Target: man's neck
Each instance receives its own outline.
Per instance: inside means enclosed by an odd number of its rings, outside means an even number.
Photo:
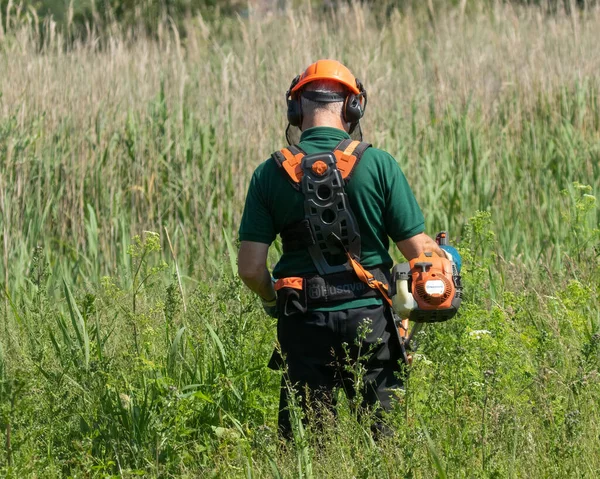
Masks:
[[[343,123],[340,118],[336,117],[328,116],[318,116],[308,119],[304,119],[302,126],[302,131],[315,127],[327,127],[336,128],[345,131],[347,131]]]

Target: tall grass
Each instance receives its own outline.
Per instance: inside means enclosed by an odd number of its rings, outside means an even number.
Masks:
[[[0,233],[2,237],[0,355],[0,472],[13,477],[75,475],[251,477],[521,477],[593,477],[598,469],[599,331],[598,195],[600,187],[599,11],[549,15],[543,9],[511,7],[498,2],[487,8],[449,9],[443,12],[387,11],[343,4],[337,10],[281,10],[269,16],[204,21],[201,17],[187,18],[184,36],[168,21],[159,25],[155,39],[115,24],[105,35],[91,28],[85,40],[75,41],[49,20],[39,23],[31,12],[3,11],[0,33]],[[324,431],[304,430],[297,415],[296,442],[277,446],[275,423],[280,375],[265,368],[275,339],[274,324],[265,318],[252,295],[234,278],[234,243],[250,173],[284,141],[284,93],[292,77],[318,57],[334,57],[346,62],[369,89],[369,106],[364,124],[367,140],[393,154],[403,168],[427,218],[428,232],[447,227],[459,242],[465,258],[466,295],[460,318],[419,334],[420,349],[396,411],[388,418],[397,436],[375,444],[369,435],[369,415],[358,418],[351,404],[341,401],[337,419]]]
[[[597,31],[600,26],[600,14],[596,9],[583,16],[546,16],[541,9],[514,9],[500,4],[467,17],[452,9],[431,23],[426,16],[394,13],[387,19],[355,4],[321,16],[307,11],[282,11],[270,17],[205,23],[200,17],[189,19],[185,41],[167,22],[159,31],[158,41],[133,39],[115,28],[114,36],[70,44],[52,25],[8,19],[0,49],[0,133],[3,251],[3,278],[16,285],[34,247],[43,246],[53,268],[67,269],[70,277],[98,279],[100,275],[124,266],[128,239],[143,230],[169,231],[184,274],[197,277],[217,271],[226,249],[222,231],[235,234],[250,172],[282,144],[285,117],[283,95],[292,77],[316,57],[334,57],[346,62],[369,88],[370,103],[364,126],[367,140],[395,155],[404,169],[427,216],[429,230],[447,226],[459,235],[466,219],[477,210],[491,210],[503,257],[529,260],[552,255],[553,238],[561,234],[559,192],[576,180],[591,184],[598,193],[598,66]]]

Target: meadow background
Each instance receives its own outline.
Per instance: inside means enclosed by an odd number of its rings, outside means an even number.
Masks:
[[[279,2],[275,5],[198,2],[173,10],[175,2],[88,3],[32,2],[20,3],[0,1],[0,282],[0,475],[10,477],[596,477],[600,466],[600,242],[598,198],[600,191],[600,10],[590,2]],[[422,206],[430,234],[446,228],[464,256],[465,301],[457,319],[424,330],[405,390],[389,420],[397,436],[374,443],[369,434],[369,419],[341,400],[338,418],[322,433],[296,426],[294,443],[278,444],[276,422],[280,374],[265,368],[275,342],[275,324],[235,276],[236,233],[252,169],[284,144],[285,92],[292,78],[318,57],[336,58],[347,64],[369,89],[369,105],[363,125],[366,140],[396,156]],[[269,258],[273,265],[280,249],[276,243]]]

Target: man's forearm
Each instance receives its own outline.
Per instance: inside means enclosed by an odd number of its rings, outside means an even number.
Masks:
[[[241,279],[250,289],[261,297],[265,301],[270,302],[275,299],[275,294],[272,283],[271,276],[266,265],[269,245],[264,243],[247,241],[241,241],[240,248],[238,255],[238,272]]]
[[[264,269],[256,274],[245,276],[241,276],[242,281],[254,292],[265,301],[272,301],[276,295],[273,286],[271,276],[266,266]]]

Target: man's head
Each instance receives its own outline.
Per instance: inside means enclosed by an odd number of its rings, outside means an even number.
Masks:
[[[286,133],[288,137],[288,142],[293,143],[290,132],[295,129],[305,130],[314,126],[329,126],[341,129],[351,133],[356,129],[366,107],[367,95],[360,81],[355,78],[347,67],[334,60],[319,60],[311,65],[300,75],[294,79],[286,95],[288,106],[288,120],[290,124]]]
[[[333,80],[316,80],[306,85],[300,92],[300,96],[302,115],[301,131],[316,126],[329,126],[342,129],[348,132],[350,128],[350,123],[346,121],[343,115],[343,110],[344,102],[349,93],[347,87]]]

